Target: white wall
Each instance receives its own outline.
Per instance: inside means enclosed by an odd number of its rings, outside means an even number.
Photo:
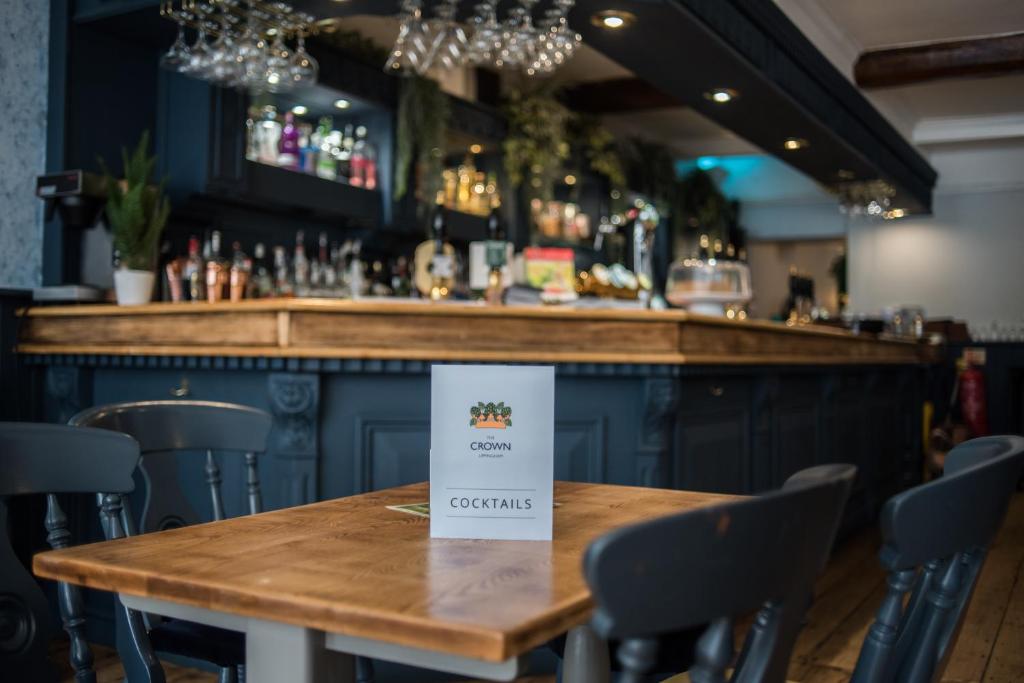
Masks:
[[[49,11],[49,2],[34,0],[30,2],[5,3],[3,11],[3,27],[0,31],[0,144],[0,287],[33,287],[40,285],[42,265],[42,220],[43,202],[34,196],[35,178],[45,169]]]
[[[874,312],[889,304],[921,304],[929,317],[951,317],[966,320],[974,332],[983,331],[994,321],[1007,324],[1024,323],[1024,187],[989,191],[937,193],[934,202],[934,216],[926,218],[910,218],[897,221],[854,224],[848,235],[848,271],[851,311]]]

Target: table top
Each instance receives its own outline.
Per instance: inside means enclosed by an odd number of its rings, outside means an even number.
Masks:
[[[582,555],[588,544],[607,530],[634,522],[730,500],[734,496],[684,491],[562,482],[555,483],[554,538],[553,542],[430,539],[428,519],[385,508],[429,500],[428,483],[417,484],[271,512],[44,553],[34,556],[34,572],[41,577],[223,612],[495,662],[521,654],[587,620],[593,603],[582,573]]]

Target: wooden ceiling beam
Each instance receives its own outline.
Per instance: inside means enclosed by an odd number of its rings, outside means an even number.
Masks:
[[[938,79],[971,76],[989,76],[1024,71],[1024,32],[1004,35],[867,51],[860,55],[854,67],[855,80],[860,87],[868,89],[900,86]]]
[[[568,88],[563,95],[568,107],[574,110],[594,114],[610,114],[682,106],[681,102],[641,79],[632,77],[582,83]]]

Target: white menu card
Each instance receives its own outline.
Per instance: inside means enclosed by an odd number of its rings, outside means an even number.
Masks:
[[[550,366],[436,365],[432,367],[431,392],[430,519],[431,537],[512,540],[552,540],[554,415],[554,368]]]

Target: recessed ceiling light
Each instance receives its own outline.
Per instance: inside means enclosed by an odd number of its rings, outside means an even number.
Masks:
[[[291,110],[293,114],[300,116],[304,115],[308,113],[307,107],[300,105],[295,105]]]
[[[788,151],[794,151],[803,149],[809,146],[809,142],[805,139],[792,137],[784,140],[783,143],[783,148]]]
[[[836,174],[837,178],[841,180],[851,180],[855,179],[856,175],[854,171],[847,169],[839,169]]]
[[[628,11],[614,10],[605,10],[594,14],[591,18],[591,23],[598,27],[612,30],[616,30],[628,27],[636,21],[636,16]]]
[[[565,184],[571,186],[576,184],[577,180],[576,176],[571,174],[567,174],[564,179]]]
[[[339,99],[334,101],[334,106],[339,109],[346,109],[350,108],[351,104],[350,100],[344,99]]]
[[[739,92],[734,89],[728,88],[717,88],[704,93],[704,97],[709,100],[718,104],[725,104],[739,97]]]
[[[473,144],[469,147],[469,151],[473,154],[479,154],[483,151],[482,145],[478,144]]]

